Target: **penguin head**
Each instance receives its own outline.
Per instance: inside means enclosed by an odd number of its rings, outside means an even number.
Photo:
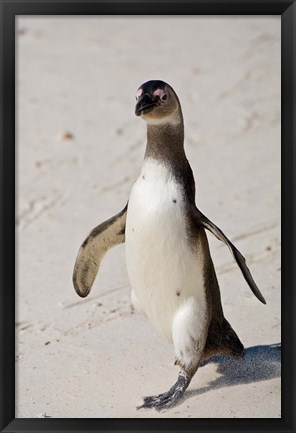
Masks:
[[[171,122],[175,120],[179,107],[179,102],[176,94],[170,85],[160,80],[152,80],[147,82],[146,82],[139,87],[136,93],[136,101],[135,114],[142,117],[147,123],[156,124]]]

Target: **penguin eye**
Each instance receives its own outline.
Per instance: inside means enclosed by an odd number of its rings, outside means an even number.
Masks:
[[[158,88],[153,92],[153,96],[157,96],[160,100],[164,102],[165,101],[168,99],[168,93],[165,89],[159,88]]]

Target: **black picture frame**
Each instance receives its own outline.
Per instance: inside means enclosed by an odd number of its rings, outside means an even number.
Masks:
[[[88,432],[109,430],[114,431],[151,431],[248,432],[295,432],[295,345],[295,269],[295,178],[296,138],[295,129],[296,111],[295,107],[296,97],[296,0],[213,0],[129,1],[71,0],[67,1],[19,0],[0,0],[1,58],[1,118],[0,122],[1,142],[0,152],[1,176],[0,194],[1,212],[0,228],[1,328],[0,428],[1,432]],[[283,289],[282,306],[282,418],[276,419],[100,419],[15,419],[15,333],[15,192],[15,16],[20,15],[94,15],[102,15],[252,15],[281,15],[282,79],[282,131],[281,136],[282,174],[282,283]]]

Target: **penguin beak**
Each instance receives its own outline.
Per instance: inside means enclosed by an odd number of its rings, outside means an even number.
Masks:
[[[154,102],[148,94],[145,94],[137,103],[135,108],[135,112],[136,116],[141,116],[139,115],[145,114],[153,110],[153,106],[154,107],[157,105],[156,102]]]

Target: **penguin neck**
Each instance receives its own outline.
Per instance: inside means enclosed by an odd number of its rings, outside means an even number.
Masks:
[[[157,124],[147,123],[147,143],[145,157],[145,161],[151,159],[166,166],[173,177],[182,187],[188,202],[195,205],[195,186],[194,177],[190,166],[187,160],[184,148],[184,127],[181,109],[179,109],[172,122]]]
[[[187,161],[184,148],[184,127],[182,114],[180,110],[179,110],[176,116],[170,121],[163,123],[156,124],[150,123],[147,124],[147,143],[145,155],[145,159],[151,158],[167,165],[176,166],[183,166]]]

